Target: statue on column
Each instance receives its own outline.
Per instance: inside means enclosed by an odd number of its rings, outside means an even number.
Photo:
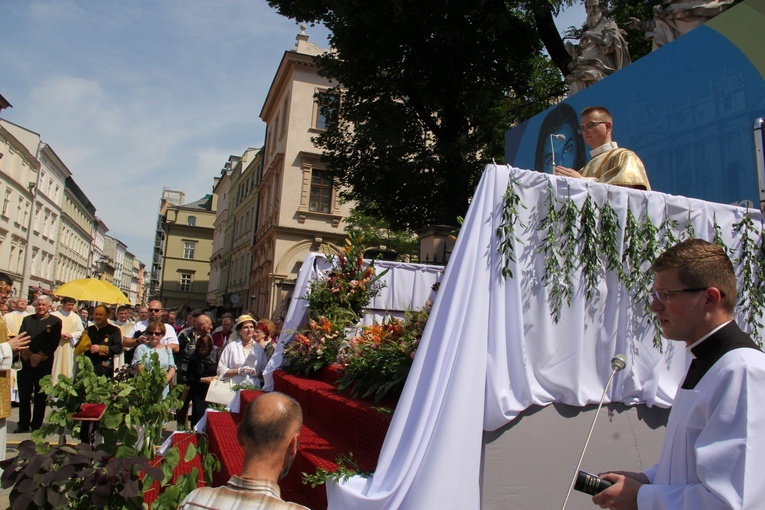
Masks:
[[[571,72],[566,78],[570,88],[570,93],[573,94],[589,86],[631,63],[624,31],[619,28],[616,23],[610,20],[605,16],[600,0],[585,0],[585,6],[587,17],[578,46],[566,41],[566,49],[572,58],[572,62],[569,66]]]
[[[674,40],[726,10],[733,4],[735,0],[663,0],[661,4],[654,6],[653,11],[654,19],[643,21],[633,17],[627,28],[645,31],[645,39],[652,41],[653,51]]]

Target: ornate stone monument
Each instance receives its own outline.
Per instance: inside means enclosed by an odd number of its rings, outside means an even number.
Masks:
[[[654,19],[642,21],[634,17],[627,28],[640,30],[644,31],[646,40],[651,40],[654,50],[676,39],[724,11],[733,4],[735,0],[663,0],[661,4],[654,6],[653,11]]]
[[[585,0],[585,7],[587,14],[587,19],[578,45],[566,42],[566,48],[573,60],[570,65],[571,73],[565,78],[569,85],[571,95],[587,87],[631,63],[625,36],[626,32],[620,29],[617,24],[606,17],[599,0]]]

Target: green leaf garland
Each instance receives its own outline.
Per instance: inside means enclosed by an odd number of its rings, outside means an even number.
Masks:
[[[585,283],[585,294],[588,301],[592,298],[598,284],[600,271],[599,242],[597,207],[593,205],[593,201],[589,193],[584,202],[580,211],[580,227],[577,238],[577,242],[581,247],[581,252],[580,265]]]
[[[677,220],[672,218],[665,205],[664,218],[658,227],[651,222],[646,203],[639,217],[628,206],[624,226],[620,224],[617,214],[608,201],[599,206],[589,194],[579,209],[569,194],[560,202],[550,182],[547,182],[545,201],[540,205],[545,212],[536,229],[544,234],[536,252],[544,257],[544,272],[542,281],[547,291],[547,303],[554,323],[559,321],[563,303],[570,307],[574,291],[572,282],[575,270],[580,269],[586,298],[590,300],[597,288],[601,275],[608,271],[614,272],[633,298],[633,303],[641,303],[645,320],[654,326],[653,346],[660,351],[664,349],[658,320],[650,310],[653,275],[648,270],[661,251],[684,240],[696,238],[690,211],[682,231]],[[739,306],[744,309],[743,320],[752,338],[762,345],[760,330],[765,312],[765,238],[762,224],[759,231],[748,213],[741,221],[733,225],[733,231],[741,244],[735,262],[742,291]],[[514,243],[521,241],[516,234],[515,224],[525,227],[518,219],[518,207],[524,207],[517,192],[518,180],[511,177],[505,194],[500,224],[496,231],[503,278],[514,277],[511,266],[515,262]],[[713,242],[723,248],[733,260],[733,252],[724,242],[723,230],[713,216]]]
[[[514,250],[514,241],[521,242],[520,238],[515,234],[515,225],[517,221],[522,228],[526,226],[518,220],[518,206],[525,207],[520,201],[520,197],[515,190],[515,186],[519,184],[518,180],[511,177],[508,182],[507,188],[503,197],[503,207],[500,220],[500,224],[496,231],[496,235],[499,241],[498,248],[501,258],[501,275],[505,278],[509,277],[513,278],[511,267],[516,261]]]

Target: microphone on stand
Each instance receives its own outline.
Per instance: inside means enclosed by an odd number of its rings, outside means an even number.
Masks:
[[[589,473],[580,470],[581,465],[593,431],[600,411],[609,388],[617,371],[623,370],[626,366],[626,356],[622,354],[617,354],[611,361],[611,366],[612,370],[603,393],[581,454],[577,465],[561,510],[565,510],[566,505],[573,489],[576,487],[577,490],[593,495],[598,493],[610,486],[612,483]]]
[[[561,134],[553,134],[555,133],[551,134],[550,135],[551,150],[552,160],[552,164],[553,170],[556,165],[555,164],[555,152],[553,139],[564,140],[566,139],[565,135]]]

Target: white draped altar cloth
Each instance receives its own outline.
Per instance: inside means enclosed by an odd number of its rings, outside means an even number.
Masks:
[[[579,208],[589,194],[598,205],[608,199],[623,227],[629,206],[638,218],[645,209],[656,227],[669,215],[683,228],[690,221],[697,237],[712,240],[716,222],[728,248],[739,249],[731,227],[747,213],[745,209],[653,192],[646,192],[511,168],[489,165],[481,179],[453,251],[411,371],[381,451],[376,472],[370,479],[356,477],[342,485],[327,483],[329,509],[472,509],[480,507],[479,477],[483,431],[497,430],[530,406],[557,403],[580,406],[598,402],[610,373],[610,359],[617,353],[628,354],[627,368],[617,374],[606,401],[669,407],[689,361],[682,345],[665,341],[663,354],[653,347],[653,328],[643,319],[642,305],[631,303],[629,294],[614,274],[604,275],[591,301],[585,302],[583,282],[575,275],[575,293],[570,307],[563,306],[558,324],[552,320],[547,303],[547,290],[542,282],[545,258],[537,249],[542,236],[538,228],[549,183],[561,202],[570,195]],[[522,204],[516,228],[514,278],[502,279],[495,232],[500,223],[504,195],[511,175]],[[759,233],[762,225],[762,214],[749,210]],[[538,452],[552,463],[562,461],[552,452]]]

